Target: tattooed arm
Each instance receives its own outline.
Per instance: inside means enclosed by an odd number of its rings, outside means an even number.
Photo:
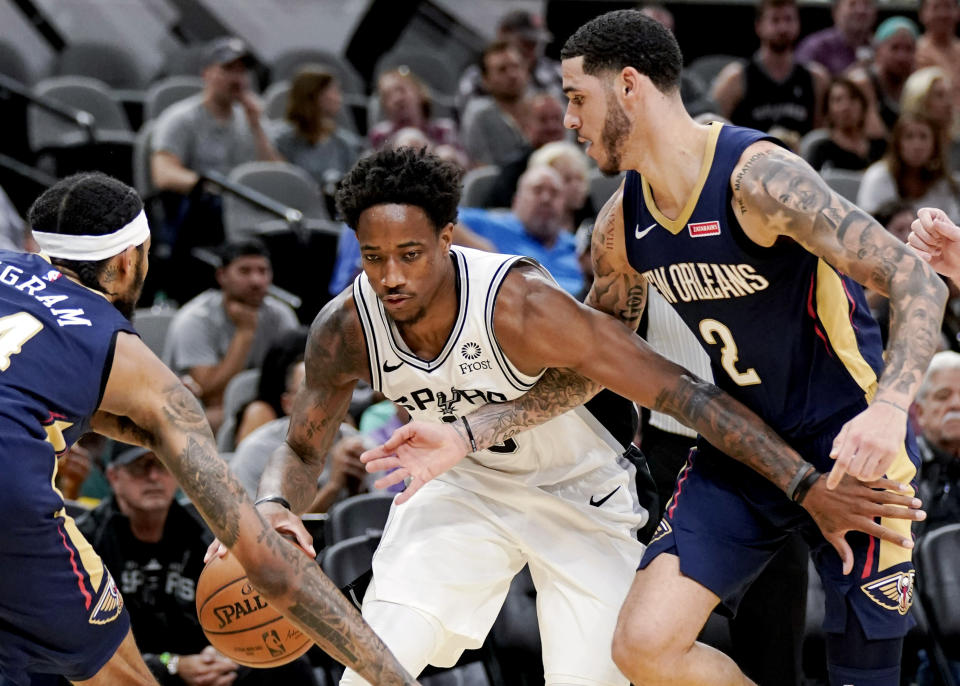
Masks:
[[[198,401],[137,337],[123,332],[118,336],[113,363],[99,411],[94,420],[95,428],[125,438],[131,436],[154,451],[169,468],[216,535],[235,554],[247,572],[252,584],[334,658],[359,672],[368,682],[380,684],[410,684],[415,683],[346,599],[313,561],[283,539],[265,522],[223,460],[218,456],[213,436]]]
[[[928,265],[866,213],[832,191],[822,179],[802,159],[768,142],[760,142],[748,147],[732,177],[734,211],[748,236],[760,245],[770,246],[780,236],[790,237],[840,271],[890,298],[890,332],[885,358],[886,365],[869,408],[842,428],[834,445],[836,461],[829,484],[835,485],[846,470],[859,479],[872,480],[885,473],[902,447],[906,429],[907,412],[939,340],[940,326],[948,290]]]
[[[304,513],[317,495],[317,480],[324,466],[324,459],[336,437],[339,426],[347,411],[356,380],[368,376],[363,334],[349,290],[342,293],[323,308],[312,324],[305,352],[305,380],[295,399],[285,444],[274,453],[262,475],[258,489],[258,497],[281,496],[289,502],[294,513]],[[264,504],[260,509],[279,512],[277,504]]]

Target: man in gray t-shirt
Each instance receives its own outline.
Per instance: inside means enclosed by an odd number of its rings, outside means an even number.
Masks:
[[[227,244],[222,251],[223,263],[216,274],[220,289],[205,291],[188,302],[177,312],[169,329],[163,355],[165,363],[179,375],[188,375],[198,388],[197,392],[207,409],[212,424],[218,427],[222,420],[222,393],[230,379],[242,370],[261,366],[268,348],[288,331],[297,327],[299,323],[291,308],[266,293],[272,281],[272,271],[267,250],[256,238]]]

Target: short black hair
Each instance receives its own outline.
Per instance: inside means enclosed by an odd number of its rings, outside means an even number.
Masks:
[[[265,258],[270,262],[270,254],[268,249],[264,243],[259,239],[255,238],[245,238],[226,242],[220,247],[218,251],[221,261],[221,268],[226,267],[238,258],[246,256],[260,256]]]
[[[336,205],[341,218],[355,231],[360,215],[371,207],[383,204],[396,204],[416,206],[422,209],[438,232],[456,220],[462,185],[462,169],[423,149],[404,148],[384,149],[358,161],[342,180],[336,193]]]
[[[62,179],[42,193],[28,210],[28,223],[33,231],[69,235],[105,235],[117,231],[133,220],[143,209],[143,203],[136,190],[115,178],[100,172],[82,172]],[[99,281],[101,275],[111,257],[96,261],[80,261],[57,258],[51,258],[52,265],[72,270],[84,286],[101,292],[105,292]]]
[[[679,46],[671,31],[655,20],[636,10],[618,10],[601,15],[581,26],[565,43],[561,52],[561,59],[571,59],[582,56],[584,73],[593,76],[606,71],[620,71],[627,67],[632,67],[649,78],[663,94],[679,88],[683,60]]]

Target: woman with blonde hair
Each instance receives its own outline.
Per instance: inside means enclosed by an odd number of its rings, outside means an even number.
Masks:
[[[903,113],[898,119],[893,128],[890,144],[884,158],[870,166],[864,174],[857,197],[857,204],[871,214],[887,202],[898,199],[913,202],[916,206],[940,207],[950,218],[960,219],[960,197],[957,184],[951,176],[949,164],[944,147],[944,139],[936,123],[924,114],[916,113]]]
[[[361,140],[337,124],[337,117],[342,106],[342,96],[336,78],[327,69],[317,65],[308,65],[300,70],[293,79],[287,101],[285,120],[274,129],[272,139],[277,151],[288,161],[306,170],[322,188],[332,180],[338,179],[356,162],[363,148]]]
[[[531,154],[527,166],[527,170],[539,166],[549,166],[559,173],[563,180],[565,204],[562,225],[567,231],[575,232],[584,221],[593,221],[596,214],[589,197],[589,170],[588,159],[577,145],[566,141],[557,141],[543,145]]]
[[[948,156],[954,169],[960,166],[960,112],[956,111],[952,98],[950,76],[945,70],[938,66],[931,66],[916,70],[905,82],[901,99],[901,112],[921,113],[933,120],[940,128],[944,136]]]

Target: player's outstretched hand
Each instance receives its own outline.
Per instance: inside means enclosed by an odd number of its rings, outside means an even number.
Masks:
[[[910,495],[908,486],[883,478],[869,482],[862,482],[845,475],[834,490],[828,490],[823,474],[807,493],[802,505],[810,514],[827,540],[837,551],[843,563],[843,574],[852,572],[854,558],[853,553],[845,538],[847,531],[860,531],[908,549],[913,548],[913,541],[911,537],[876,523],[875,518],[880,517],[921,521],[927,516],[919,499]]]
[[[918,218],[913,221],[907,243],[938,272],[955,279],[960,278],[960,228],[942,210],[934,208],[921,208],[918,212]]]
[[[883,477],[903,447],[906,434],[907,413],[905,409],[885,401],[875,400],[869,407],[844,425],[834,440],[830,456],[836,461],[825,484],[831,489],[836,488],[844,474],[848,474],[861,481],[869,482]]]
[[[448,424],[412,421],[395,431],[385,443],[363,453],[360,457],[368,472],[389,471],[387,475],[377,480],[374,485],[378,488],[386,488],[410,478],[405,490],[394,501],[400,505],[408,500],[426,483],[458,463],[467,453],[469,448],[459,434]]]
[[[312,537],[303,524],[301,518],[278,503],[270,502],[261,503],[257,508],[268,524],[282,536],[294,542],[312,557],[316,558],[316,552],[312,544]],[[213,557],[222,557],[226,555],[227,549],[218,539],[214,539],[206,551],[204,558],[205,563],[209,562]]]

